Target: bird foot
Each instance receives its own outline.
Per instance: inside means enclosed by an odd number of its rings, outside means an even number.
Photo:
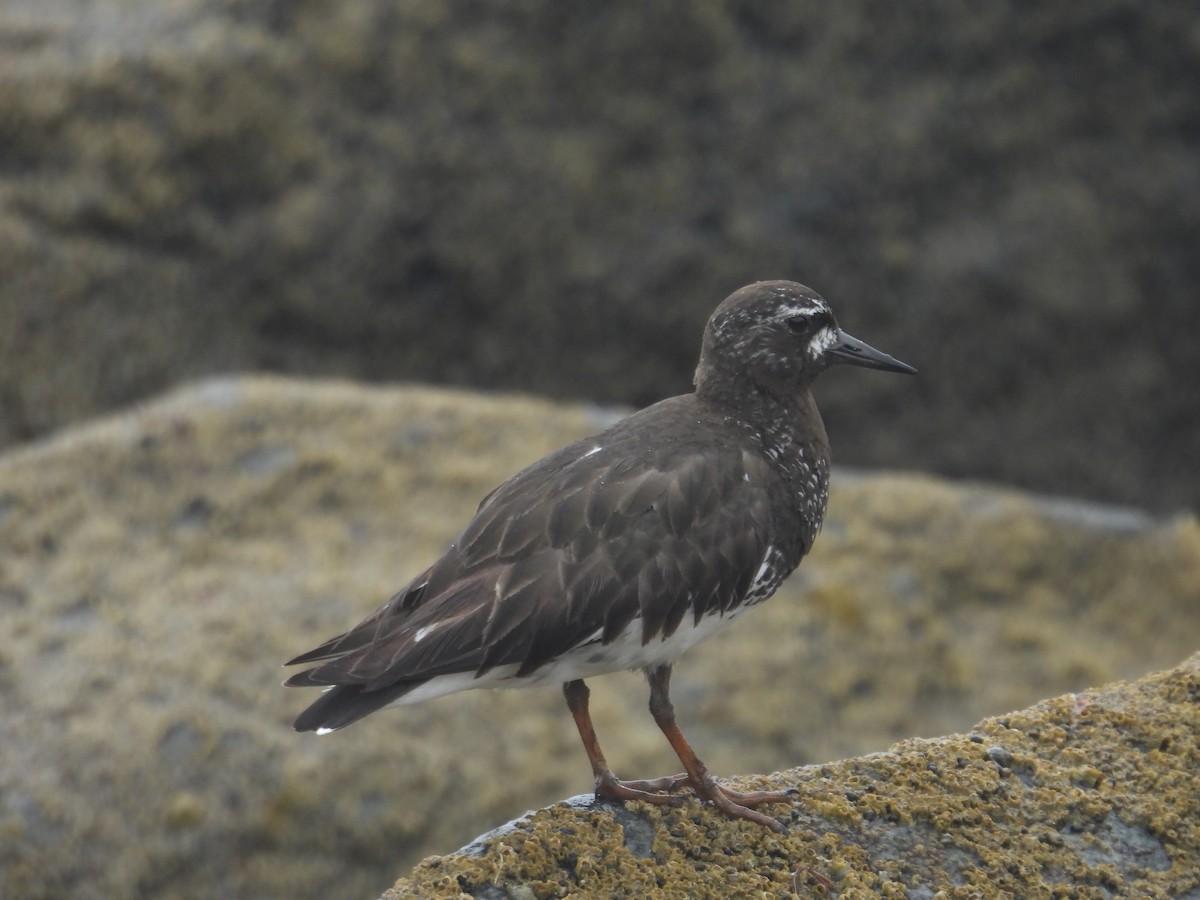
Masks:
[[[611,800],[618,801],[637,800],[657,805],[680,806],[684,799],[671,793],[679,787],[691,783],[686,775],[672,776],[649,780],[637,780],[623,781],[619,779],[610,771],[604,771],[597,776],[595,787],[595,800]]]
[[[786,829],[773,818],[757,811],[757,807],[772,804],[796,802],[800,796],[799,790],[742,792],[721,786],[713,777],[707,776],[697,785],[686,773],[649,780],[621,781],[609,770],[597,777],[595,792],[596,799],[617,801],[638,800],[656,805],[677,806],[682,804],[683,798],[673,793],[689,785],[700,799],[708,802],[729,817],[747,819],[781,833]]]
[[[707,776],[700,785],[693,785],[694,790],[700,798],[709,802],[728,817],[749,820],[769,828],[776,833],[782,833],[786,830],[783,825],[775,819],[763,813],[757,811],[757,807],[765,805],[796,802],[801,796],[799,790],[742,792],[721,786],[712,776]]]

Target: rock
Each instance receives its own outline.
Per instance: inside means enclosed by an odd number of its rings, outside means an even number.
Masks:
[[[1200,506],[1200,416],[1187,385],[1200,382],[1200,357],[1180,335],[1196,332],[1198,179],[1193,5],[1105,0],[1018,13],[1007,6],[835,4],[613,6],[601,14],[544,0],[505,5],[247,0],[9,0],[0,13],[0,443],[21,441],[202,375],[254,370],[452,383],[640,405],[688,386],[704,319],[727,292],[757,278],[796,277],[831,298],[849,330],[921,367],[919,388],[871,378],[829,379],[821,393],[841,460],[861,465],[918,468],[1170,510]]]
[[[971,734],[903,741],[884,753],[733,781],[743,789],[798,787],[803,796],[791,809],[777,809],[789,832],[780,837],[750,823],[729,821],[693,799],[678,810],[640,804],[593,806],[581,797],[529,814],[453,855],[430,857],[383,895],[385,900],[413,897],[496,897],[635,896],[657,889],[667,896],[714,898],[750,896],[921,897],[1021,896],[1130,897],[1193,896],[1200,882],[1200,830],[1197,826],[1197,799],[1200,795],[1200,662],[1199,653],[1177,668],[1142,678],[1046,700],[1026,710],[982,721]],[[1003,765],[991,750],[1003,748]]]
[[[380,715],[326,738],[294,734],[289,723],[313,694],[280,688],[282,661],[359,620],[432,559],[459,532],[485,491],[536,457],[613,419],[613,410],[413,387],[367,388],[348,383],[246,378],[203,382],[119,416],[71,430],[0,458],[0,705],[5,712],[0,752],[0,882],[17,897],[376,895],[421,857],[461,845],[493,824],[591,787],[586,761],[558,691],[468,693]],[[878,750],[902,738],[963,730],[982,716],[1166,665],[1200,645],[1200,530],[1194,518],[1166,519],[914,476],[872,475],[835,469],[830,516],[811,557],[772,601],[681,661],[672,688],[681,724],[715,773],[766,772]],[[626,778],[674,772],[672,756],[645,709],[646,687],[637,674],[615,674],[592,682],[595,721],[611,763]],[[978,755],[993,747],[1026,752],[989,733]]]

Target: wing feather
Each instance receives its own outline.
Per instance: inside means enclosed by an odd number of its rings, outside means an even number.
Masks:
[[[643,643],[673,635],[691,610],[695,623],[711,613],[723,613],[740,604],[766,552],[770,506],[761,471],[747,477],[742,450],[672,442],[667,449],[637,453],[618,429],[566,448],[514,477],[487,496],[461,536],[443,558],[356,627],[290,662],[322,664],[289,678],[288,685],[360,685],[346,698],[364,709],[371,705],[361,694],[454,673],[484,673],[496,666],[515,664],[522,676],[597,635],[608,644],[639,618]]]

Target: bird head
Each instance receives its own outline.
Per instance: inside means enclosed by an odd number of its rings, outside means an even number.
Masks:
[[[841,330],[827,302],[815,291],[790,281],[763,281],[743,287],[724,300],[710,318],[705,330],[700,361],[694,378],[698,394],[721,392],[720,384],[752,383],[756,388],[781,397],[805,390],[823,370],[839,363],[915,375],[916,369],[874,348]]]

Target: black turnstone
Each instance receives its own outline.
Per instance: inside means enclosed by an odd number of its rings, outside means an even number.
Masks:
[[[333,732],[387,705],[413,703],[465,689],[560,684],[593,769],[596,798],[678,804],[674,791],[686,786],[724,812],[782,831],[780,823],[755,808],[793,799],[794,791],[736,792],[717,783],[678,729],[668,691],[672,665],[679,655],[770,596],[812,546],[826,509],[830,457],[826,433],[809,388],[819,373],[837,362],[907,374],[917,370],[842,332],[825,300],[804,285],[769,280],[743,287],[720,304],[707,323],[693,393],[664,400],[533,464],[485,496],[467,528],[444,555],[360,624],[287,663],[319,665],[290,677],[286,685],[328,688],[294,723],[297,731]],[[640,667],[649,679],[651,713],[683,764],[684,774],[650,781],[620,781],[605,760],[590,718],[585,677]]]

